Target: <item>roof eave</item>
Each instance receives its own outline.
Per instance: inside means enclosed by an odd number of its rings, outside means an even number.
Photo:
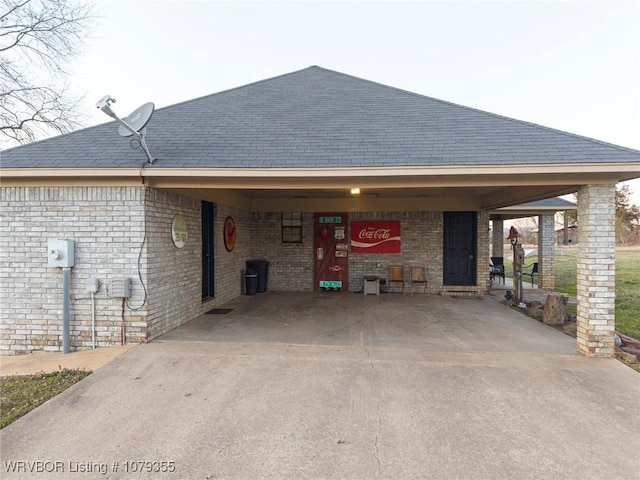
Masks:
[[[640,162],[622,162],[610,163],[586,162],[582,163],[572,162],[573,163],[507,164],[472,165],[464,164],[429,166],[388,166],[378,167],[374,166],[352,167],[256,167],[245,168],[223,167],[165,167],[150,165],[139,167],[50,167],[26,167],[12,168],[0,167],[0,172],[3,177],[34,176],[50,175],[55,177],[74,176],[85,177],[96,176],[96,171],[102,176],[136,176],[159,177],[174,176],[178,173],[183,176],[208,176],[243,177],[268,176],[303,177],[311,175],[338,176],[387,176],[392,175],[409,176],[417,174],[443,175],[454,174],[458,175],[477,174],[495,174],[507,172],[515,172],[519,174],[601,172],[627,172],[640,176]]]

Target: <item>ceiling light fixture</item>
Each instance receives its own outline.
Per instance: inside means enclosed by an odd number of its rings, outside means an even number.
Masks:
[[[358,187],[355,187],[351,188],[351,193],[352,195],[356,195],[360,194],[360,189]]]

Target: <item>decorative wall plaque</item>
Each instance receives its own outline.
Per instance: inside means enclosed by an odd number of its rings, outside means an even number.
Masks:
[[[225,249],[230,252],[234,249],[236,242],[236,228],[235,223],[232,217],[226,217],[224,224],[224,241]]]
[[[172,240],[175,246],[180,249],[184,247],[188,239],[188,232],[186,222],[181,215],[175,215],[172,220],[171,230]]]

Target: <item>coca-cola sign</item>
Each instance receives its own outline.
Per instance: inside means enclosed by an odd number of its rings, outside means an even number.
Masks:
[[[401,253],[401,230],[400,221],[353,221],[351,224],[351,253]]]

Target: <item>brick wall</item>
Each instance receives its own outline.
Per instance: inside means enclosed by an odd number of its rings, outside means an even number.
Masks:
[[[402,252],[398,254],[349,254],[349,287],[351,291],[363,291],[363,275],[377,275],[383,278],[388,278],[388,265],[424,266],[432,293],[438,292],[442,286],[443,241],[443,212],[362,212],[349,214],[349,222],[359,220],[401,220]],[[282,244],[281,239],[281,213],[252,213],[251,218],[251,257],[262,258],[270,261],[268,289],[272,291],[313,291],[313,213],[303,213],[303,244]],[[478,276],[478,287],[470,290],[482,293],[488,291],[489,285],[488,276],[489,254],[489,212],[478,212],[478,252],[477,260]],[[407,282],[409,281],[409,268],[406,272]],[[349,228],[346,236],[350,238]]]
[[[215,210],[214,221],[215,262],[214,266],[215,286],[215,297],[202,300],[202,248],[201,201],[187,196],[149,188],[146,201],[147,221],[149,279],[148,320],[149,327],[147,340],[153,339],[202,314],[215,306],[226,302],[241,294],[242,274],[245,262],[248,258],[251,244],[249,215],[245,212],[218,205]],[[171,227],[173,216],[180,214],[186,221],[189,236],[184,248],[177,248],[171,238]],[[233,252],[225,250],[223,239],[223,227],[226,216],[231,216],[236,223],[237,240]]]
[[[615,185],[590,185],[581,187],[578,193],[578,222],[581,231],[587,233],[580,236],[577,259],[577,347],[579,352],[591,356],[612,356],[614,352],[615,300]]]
[[[438,212],[425,212],[381,213],[349,213],[349,221],[373,219],[386,220],[400,220],[402,232],[402,254],[349,254],[349,287],[351,291],[363,291],[363,275],[378,275],[386,278],[388,265],[395,264],[425,266],[430,283],[434,292],[442,283],[442,214]],[[303,244],[282,244],[281,239],[281,213],[253,213],[251,226],[252,230],[252,256],[270,261],[269,280],[268,289],[276,291],[313,291],[313,213],[303,213]],[[349,228],[346,237],[350,238]]]
[[[148,331],[146,340],[152,339],[199,315],[201,304],[201,202],[193,198],[155,189],[148,189],[145,201],[146,214],[148,270]],[[187,224],[188,238],[183,248],[178,248],[174,245],[171,234],[172,221],[175,215],[181,215]]]
[[[410,279],[409,266],[421,266],[425,268],[425,273],[429,283],[430,292],[437,292],[442,285],[443,241],[443,217],[441,212],[362,212],[350,214],[349,221],[368,220],[401,220],[401,254],[388,254],[350,253],[349,268],[349,283],[351,291],[362,291],[364,286],[363,275],[376,275],[382,278],[388,278],[388,265],[404,265],[407,285]]]
[[[1,204],[3,215],[0,288],[1,322],[0,354],[7,355],[37,351],[62,351],[62,269],[47,266],[47,239],[75,239],[75,266],[71,269],[70,344],[72,350],[92,347],[91,296],[86,291],[87,280],[97,277],[103,284],[95,297],[97,347],[116,345],[121,343],[122,300],[111,297],[110,286],[114,279],[126,277],[131,279],[132,295],[125,304],[126,338],[128,343],[146,342],[241,294],[243,268],[251,249],[250,218],[248,213],[218,205],[215,214],[215,297],[202,302],[201,295],[202,262],[201,257],[201,202],[191,197],[142,187],[3,188]],[[171,222],[175,214],[183,215],[190,237],[183,249],[176,248],[171,239]],[[233,252],[227,252],[222,241],[223,224],[226,216],[232,216],[236,223],[238,240]]]
[[[302,213],[302,227],[303,243],[282,243],[281,230],[281,212],[262,213],[254,211],[251,215],[251,259],[267,259],[270,263],[267,290],[272,291],[313,291],[313,213]]]
[[[220,205],[216,206],[215,222],[215,285],[215,300],[208,302],[207,309],[212,305],[224,303],[240,295],[243,291],[244,274],[246,261],[256,256],[252,251],[253,240],[251,213]],[[234,220],[236,226],[237,238],[235,246],[232,252],[228,252],[224,247],[223,234],[224,223],[227,216],[231,216]]]
[[[95,296],[97,333],[97,345],[102,346],[120,343],[121,299],[109,298],[109,285],[114,278],[127,277],[132,279],[132,297],[129,303],[135,306],[142,302],[143,296],[137,271],[138,259],[144,234],[143,187],[99,187],[37,188],[2,188],[3,228],[1,234],[0,265],[0,322],[2,326],[0,353],[10,355],[40,350],[62,351],[62,269],[47,266],[47,239],[75,239],[75,266],[71,269],[70,338],[71,349],[90,348],[92,344],[90,294],[86,292],[86,281],[91,278],[98,278],[104,284]],[[143,309],[128,327],[132,339],[146,338],[146,313]]]

